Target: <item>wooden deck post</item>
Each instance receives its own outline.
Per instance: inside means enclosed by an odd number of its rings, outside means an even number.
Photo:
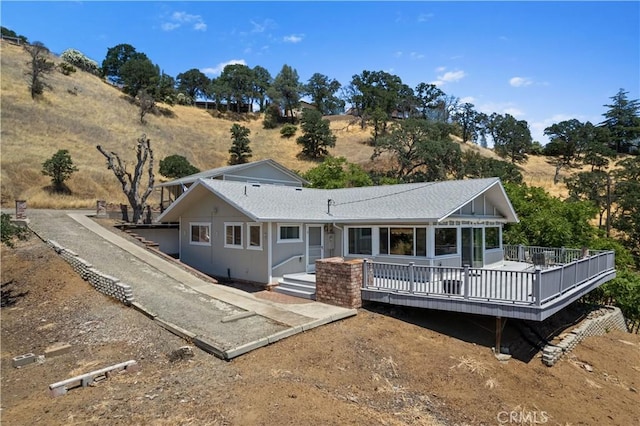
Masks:
[[[501,353],[501,342],[503,326],[503,322],[501,317],[497,316],[496,317],[496,324],[495,337],[496,339],[494,352],[496,355]]]

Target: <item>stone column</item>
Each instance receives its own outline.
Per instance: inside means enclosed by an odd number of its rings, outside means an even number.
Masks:
[[[363,261],[360,259],[345,261],[343,258],[337,257],[321,259],[316,261],[316,300],[320,302],[348,308],[358,308],[362,307],[361,291],[363,276]]]

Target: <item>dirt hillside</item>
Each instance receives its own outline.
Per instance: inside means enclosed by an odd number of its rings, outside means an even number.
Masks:
[[[143,125],[139,120],[138,109],[117,89],[95,76],[79,71],[66,76],[56,70],[45,79],[51,87],[38,102],[31,99],[25,78],[28,56],[23,48],[0,41],[0,90],[2,94],[0,116],[2,156],[0,160],[2,205],[11,207],[16,199],[26,199],[31,208],[94,208],[96,199],[104,199],[114,203],[126,202],[116,179],[106,167],[105,160],[95,148],[98,144],[127,158],[133,159],[132,149],[137,138],[144,133],[150,138],[155,154],[155,170],[158,170],[160,159],[173,154],[183,155],[199,169],[204,170],[226,165],[231,144],[229,129],[235,121],[249,128],[253,160],[272,158],[290,169],[304,172],[317,164],[298,158],[300,148],[293,138],[282,138],[278,130],[262,129],[262,117],[256,114],[253,118],[239,117],[220,118],[196,107],[160,105],[161,114],[145,116],[147,123]],[[370,129],[363,129],[348,116],[330,116],[331,127],[337,138],[336,146],[329,152],[335,156],[342,156],[367,168],[371,167],[372,148],[365,143],[371,136]],[[79,170],[66,182],[73,194],[68,196],[52,195],[46,189],[51,180],[41,174],[42,163],[60,149],[67,149]],[[552,186],[553,167],[542,158],[533,158],[522,167],[527,183],[546,187],[552,194],[564,194],[564,185]],[[463,150],[471,149],[495,158],[493,151],[463,144]],[[59,58],[51,56],[52,61],[59,63]],[[163,178],[156,173],[158,181]]]
[[[250,353],[226,363],[196,349],[194,358],[171,362],[168,355],[186,343],[141,314],[96,292],[50,249],[34,236],[13,250],[2,247],[1,370],[2,397],[0,414],[3,424],[24,425],[28,424],[275,425],[351,425],[369,424],[392,425],[497,425],[501,424],[610,425],[626,426],[640,423],[640,336],[616,332],[586,339],[570,355],[551,368],[544,366],[536,354],[528,360],[496,361],[490,349],[492,341],[491,324],[479,317],[423,310],[391,309],[375,304],[360,309],[356,317],[311,330]],[[70,377],[132,359],[142,366],[138,373],[117,375],[89,387],[70,390],[67,395],[51,399],[47,385]],[[59,342],[71,344],[72,352],[19,368],[12,368],[11,358],[26,353],[42,354],[47,347]],[[508,326],[504,336],[514,334]]]

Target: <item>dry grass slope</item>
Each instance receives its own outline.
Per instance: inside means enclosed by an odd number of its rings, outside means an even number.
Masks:
[[[133,147],[137,138],[144,133],[150,138],[155,154],[155,171],[159,166],[159,160],[171,154],[182,154],[193,164],[202,170],[223,166],[229,158],[228,150],[231,145],[229,130],[234,122],[227,118],[216,118],[206,111],[192,107],[160,105],[165,114],[148,116],[146,125],[139,123],[138,110],[120,91],[96,77],[80,71],[67,76],[56,71],[46,79],[54,90],[46,91],[42,99],[34,102],[30,97],[25,77],[28,57],[22,48],[2,41],[0,45],[2,107],[0,112],[1,176],[2,205],[10,207],[16,199],[26,199],[31,208],[94,208],[97,198],[116,203],[126,202],[118,183],[95,146],[99,144],[125,158],[133,159]],[[252,160],[272,158],[285,166],[303,172],[317,164],[297,158],[300,148],[293,139],[281,138],[278,130],[263,130],[261,117],[239,122],[251,130]],[[331,127],[337,137],[336,147],[330,151],[332,155],[344,157],[367,168],[385,166],[371,163],[372,148],[365,143],[370,136],[369,130],[363,130],[348,117],[331,117]],[[60,149],[67,149],[79,170],[67,183],[73,194],[65,196],[49,194],[49,178],[41,174],[42,163]],[[552,188],[553,168],[540,159],[532,159],[523,171],[529,183],[563,192],[563,187]],[[476,149],[489,156],[495,156],[494,152],[475,146],[463,146],[463,149]],[[57,63],[61,60],[52,56],[51,60]],[[156,181],[163,178],[156,172]]]

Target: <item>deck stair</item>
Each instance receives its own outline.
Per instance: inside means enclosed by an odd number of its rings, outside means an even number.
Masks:
[[[315,275],[309,274],[287,274],[278,280],[278,284],[275,288],[276,292],[306,299],[315,300],[316,289],[315,284]]]

